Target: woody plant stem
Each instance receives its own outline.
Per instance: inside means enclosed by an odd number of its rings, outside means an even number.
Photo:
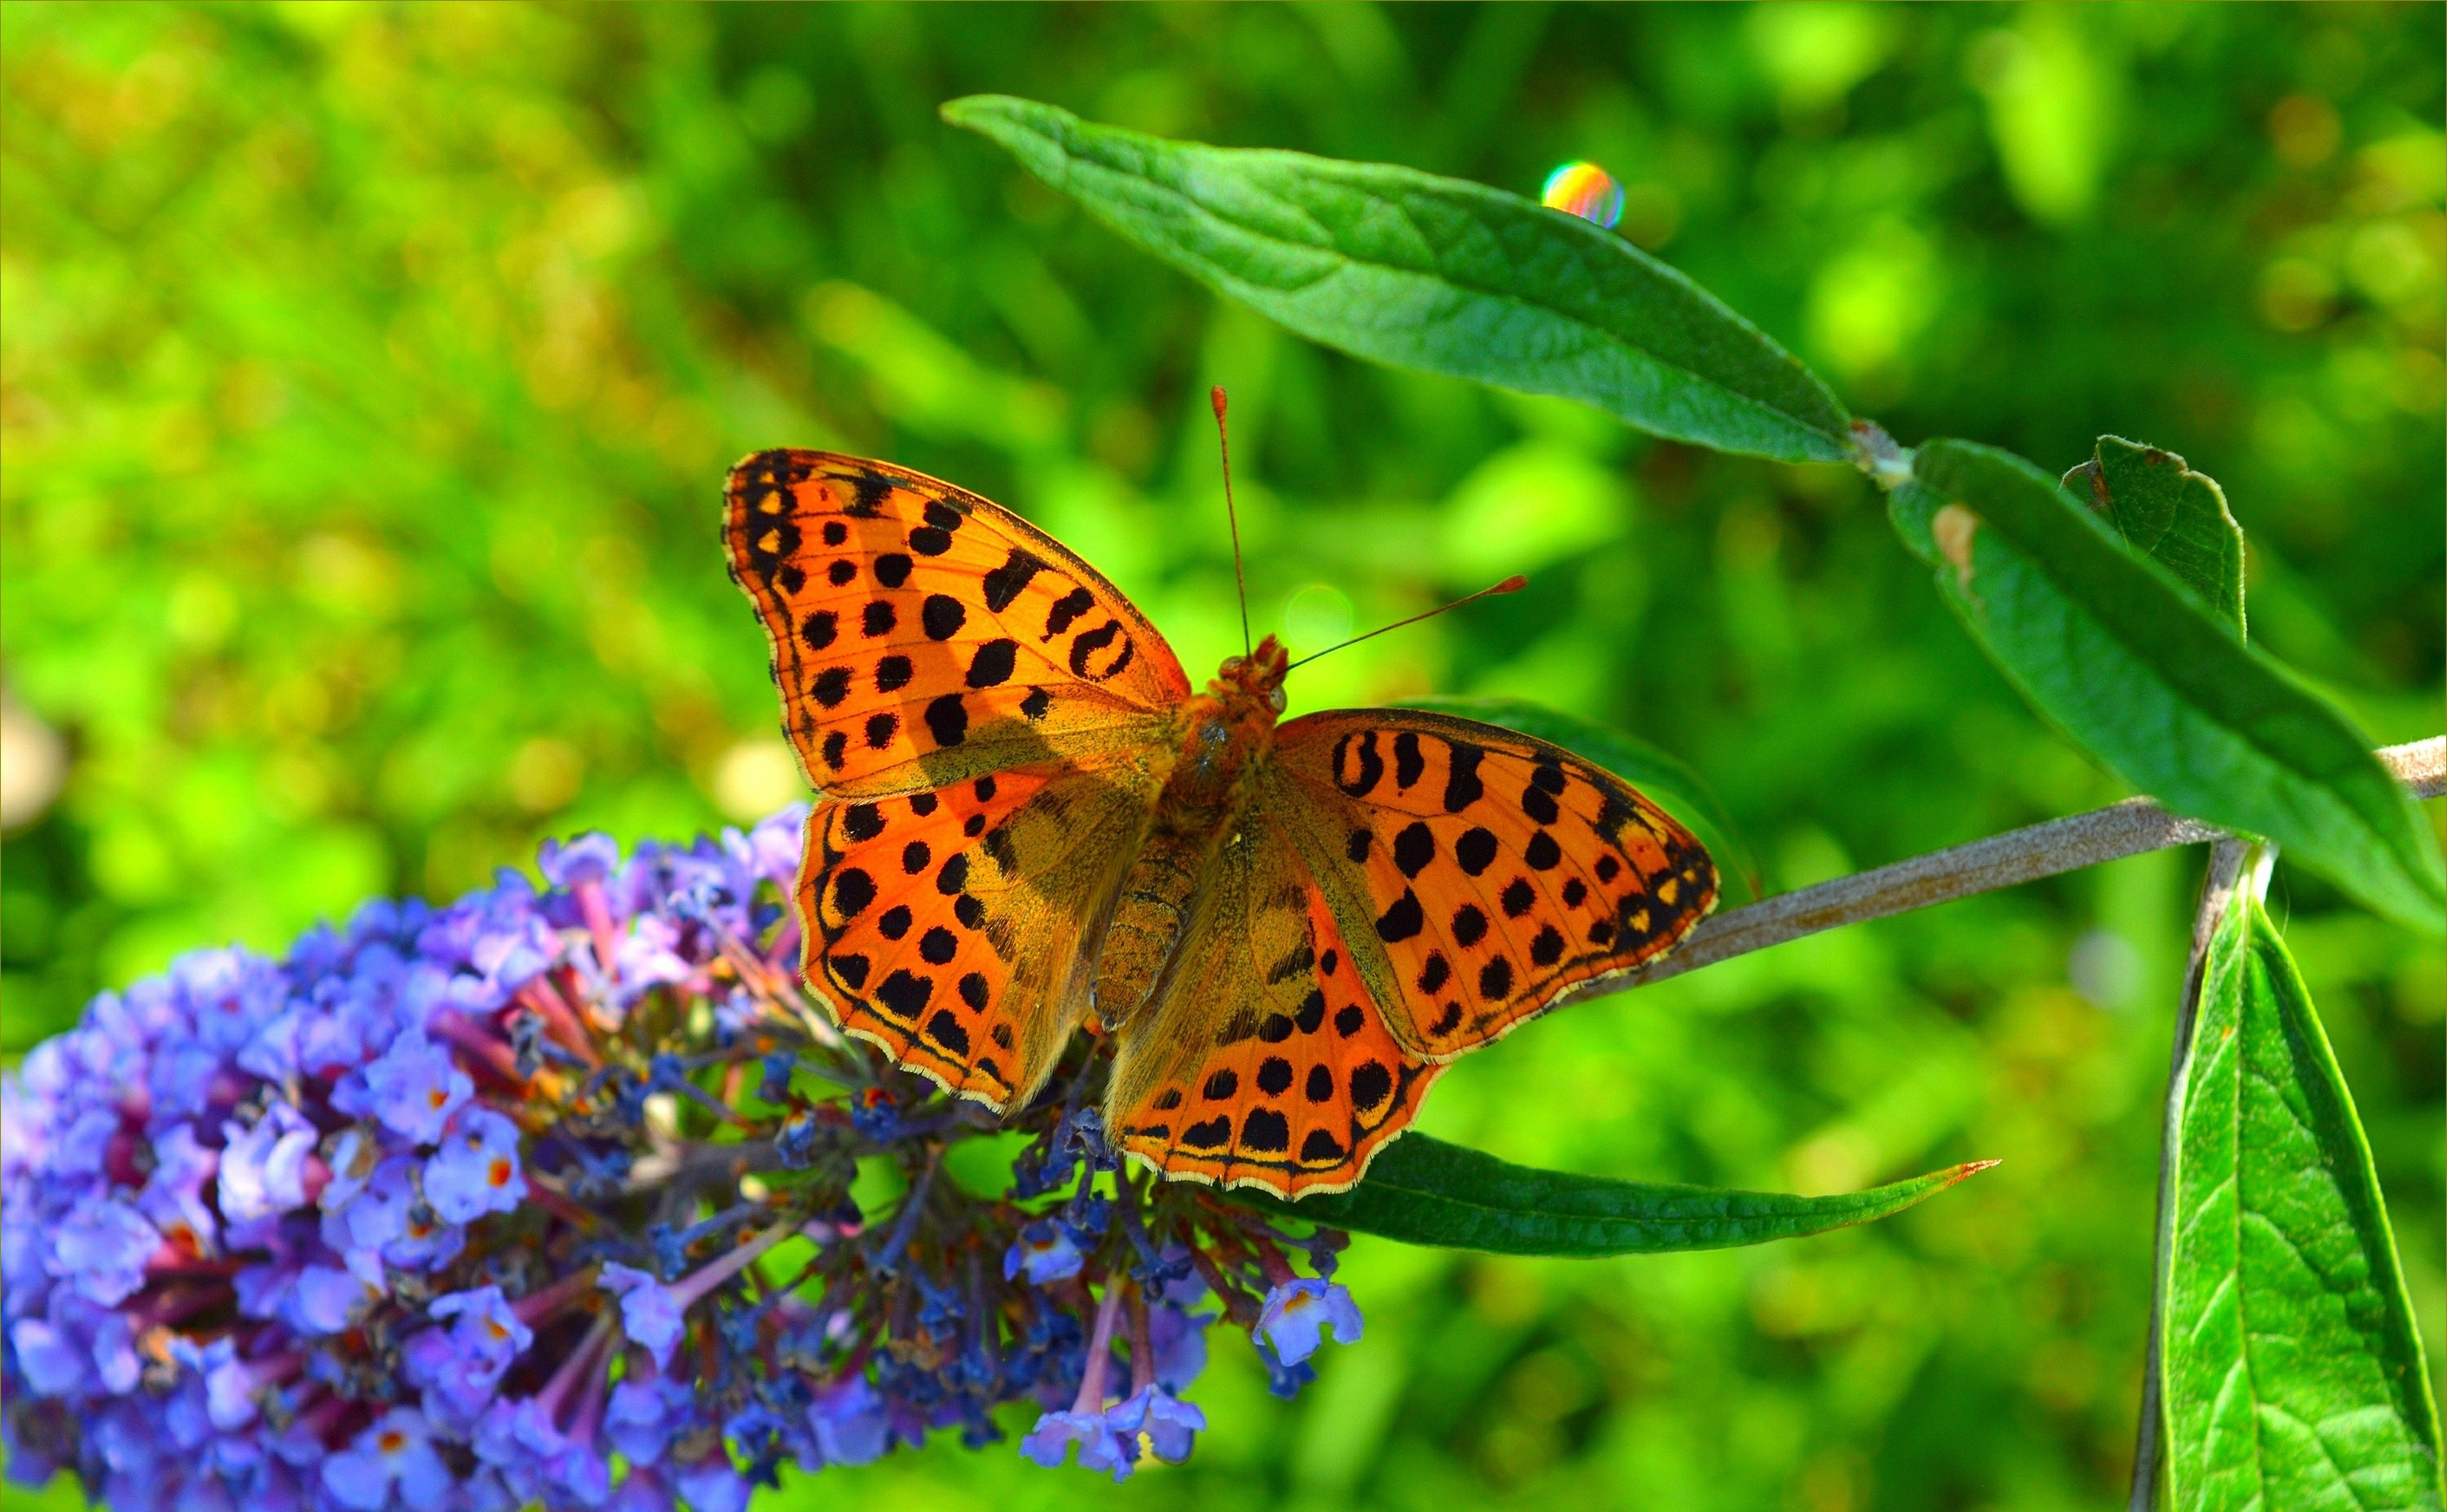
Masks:
[[[1585,996],[1627,990],[1826,930],[1909,911],[2158,849],[2236,838],[2226,829],[2171,813],[2150,798],[2136,798],[1776,896],[1706,919],[1669,956],[1595,986]],[[2447,736],[2379,749],[2377,756],[2418,799],[2437,798],[2447,792]]]

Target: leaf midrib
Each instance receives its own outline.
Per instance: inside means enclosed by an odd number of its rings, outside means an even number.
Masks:
[[[2238,898],[2231,904],[2232,917],[2243,926],[2236,934],[2232,978],[2236,992],[2229,1094],[2233,1112],[2230,1127],[2229,1169],[2234,1192],[2230,1238],[2237,1328],[2238,1369],[2242,1371],[2249,1398],[2245,1418],[2248,1427],[2248,1453],[2254,1479],[2252,1497],[2265,1504],[2269,1479],[2259,1415],[2264,1397],[2258,1374],[2248,1303],[2249,1290],[2244,1275],[2244,1227],[2247,1209],[2243,1157],[2245,1112],[2243,1094],[2249,1061],[2246,1027],[2249,1010],[2248,903]]]

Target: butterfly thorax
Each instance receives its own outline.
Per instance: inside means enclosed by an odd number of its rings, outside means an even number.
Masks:
[[[1124,879],[1099,961],[1094,994],[1098,1017],[1109,1030],[1129,1020],[1154,989],[1184,930],[1200,886],[1220,848],[1235,841],[1242,812],[1251,801],[1255,760],[1268,749],[1284,704],[1281,686],[1288,656],[1271,635],[1250,656],[1228,658],[1205,692],[1181,707],[1179,753],[1154,808],[1145,841]]]

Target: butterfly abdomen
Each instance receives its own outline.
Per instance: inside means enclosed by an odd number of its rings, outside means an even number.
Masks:
[[[1251,797],[1245,779],[1251,757],[1270,740],[1274,713],[1269,707],[1244,707],[1241,701],[1202,697],[1186,709],[1180,755],[1157,802],[1146,841],[1128,869],[1098,962],[1094,999],[1099,1018],[1110,1030],[1128,1021],[1154,990],[1183,933],[1201,885],[1221,847],[1227,844]]]

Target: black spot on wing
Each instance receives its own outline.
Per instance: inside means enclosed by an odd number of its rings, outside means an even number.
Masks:
[[[990,612],[999,614],[1008,609],[1037,573],[1045,569],[1046,563],[1026,550],[1014,547],[1004,564],[987,573],[982,579],[985,603]]]
[[[1462,869],[1471,877],[1481,876],[1492,862],[1498,852],[1498,841],[1494,834],[1486,828],[1474,826],[1459,837],[1454,845],[1454,855]]]
[[[1478,992],[1481,998],[1489,1002],[1500,1002],[1508,997],[1513,984],[1513,970],[1508,960],[1500,955],[1487,961],[1482,967],[1477,979]]]
[[[1484,796],[1484,784],[1478,775],[1478,768],[1486,754],[1482,748],[1464,742],[1449,741],[1450,765],[1443,800],[1446,812],[1459,813]]]
[[[848,476],[854,497],[844,507],[844,512],[855,518],[869,519],[880,515],[882,505],[898,485],[892,478],[868,469]]]
[[[859,867],[848,867],[838,872],[834,877],[833,899],[835,911],[844,919],[855,917],[873,901],[877,894],[877,888],[870,875]]]
[[[966,1058],[971,1043],[966,1030],[948,1010],[940,1010],[934,1013],[926,1024],[926,1037],[955,1056]]]
[[[874,997],[902,1019],[913,1021],[930,998],[933,985],[931,977],[912,973],[904,969],[895,969],[876,989]]]
[[[1326,999],[1322,989],[1312,989],[1303,1000],[1302,1004],[1295,1018],[1296,1026],[1301,1033],[1313,1033],[1323,1024],[1326,1008]]]
[[[1404,731],[1396,735],[1394,742],[1397,791],[1406,791],[1417,783],[1424,771],[1425,763],[1417,732]]]
[[[1091,671],[1091,664],[1094,654],[1124,635],[1118,622],[1110,620],[1101,626],[1081,633],[1073,638],[1068,660],[1069,667],[1075,675],[1099,682],[1119,671],[1129,662],[1131,648],[1125,638],[1119,654],[1102,671]]]
[[[1409,938],[1419,934],[1424,925],[1424,913],[1415,893],[1406,887],[1404,894],[1376,920],[1376,929],[1381,938],[1390,943]]]
[[[1376,748],[1376,731],[1348,731],[1337,740],[1332,755],[1332,773],[1337,787],[1346,794],[1356,797],[1365,796],[1381,781],[1385,773],[1385,761]]]
[[[1247,1149],[1267,1153],[1281,1152],[1289,1147],[1289,1123],[1282,1113],[1275,1109],[1261,1107],[1251,1110],[1246,1116],[1242,1125],[1241,1143]]]
[[[931,639],[938,641],[948,640],[958,633],[965,623],[966,607],[958,599],[946,595],[929,595],[921,605],[920,621],[924,633]]]
[[[1093,596],[1083,587],[1078,587],[1053,603],[1050,608],[1045,630],[1039,640],[1048,641],[1066,632],[1074,621],[1093,607]]]
[[[1015,666],[1016,641],[1006,637],[999,637],[980,645],[973,656],[964,679],[972,690],[997,686],[1009,680]]]
[[[930,702],[923,712],[930,732],[939,747],[955,747],[963,743],[969,720],[960,694],[943,694]]]

